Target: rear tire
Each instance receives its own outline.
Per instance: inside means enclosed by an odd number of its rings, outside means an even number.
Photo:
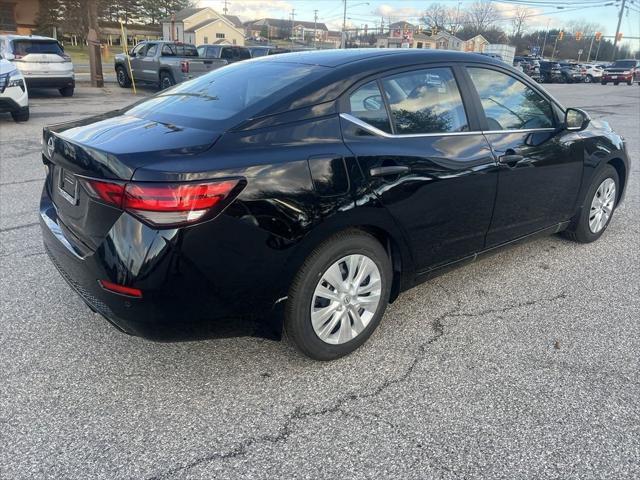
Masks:
[[[171,86],[175,85],[175,82],[171,73],[167,72],[161,72],[160,75],[160,79],[159,86],[161,90],[164,90],[171,87]]]
[[[601,85],[607,85],[607,82],[605,81],[601,81]]]
[[[16,122],[25,122],[29,120],[30,114],[29,108],[28,106],[20,109],[11,113],[12,118]]]
[[[582,209],[577,217],[573,220],[572,224],[562,235],[566,238],[581,243],[589,243],[598,239],[606,230],[612,218],[615,211],[617,199],[619,195],[619,177],[617,172],[613,166],[607,165],[600,173],[595,176],[585,198]],[[606,192],[606,181],[610,186],[610,181],[613,181],[615,188],[609,214],[605,221],[596,228],[592,228],[598,209],[598,199],[603,198],[602,191]],[[604,190],[600,189],[605,186]]]
[[[60,94],[64,97],[72,97],[74,93],[74,87],[68,86],[70,87],[66,87],[59,89]]]
[[[337,234],[325,241],[310,254],[296,275],[290,288],[285,314],[284,328],[286,335],[301,352],[314,359],[324,361],[336,359],[352,352],[362,345],[371,335],[383,317],[389,299],[392,275],[391,261],[383,246],[372,236],[359,230],[349,230]]]
[[[116,75],[117,81],[120,87],[123,88],[129,88],[131,85],[131,80],[124,67],[120,65],[120,66],[116,67]]]
[[[615,86],[619,85],[619,82],[613,82],[614,87]]]
[[[632,85],[633,83],[632,79],[631,81],[630,79],[628,82],[627,80],[627,85]]]

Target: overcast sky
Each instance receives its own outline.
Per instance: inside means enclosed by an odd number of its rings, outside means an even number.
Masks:
[[[515,0],[520,2],[547,6],[530,7],[532,15],[528,21],[529,27],[560,27],[571,21],[582,20],[601,25],[603,35],[614,35],[618,16],[620,0]],[[343,0],[228,0],[228,13],[238,15],[243,21],[266,17],[289,19],[292,10],[295,10],[295,19],[313,21],[314,17],[314,10],[318,9],[318,21],[326,23],[330,29],[338,30],[342,27]],[[367,25],[374,28],[384,15],[385,24],[390,16],[392,22],[403,20],[416,23],[422,13],[433,1],[405,0],[368,0],[347,0],[347,23],[354,26]],[[627,0],[628,13],[623,16],[621,30],[625,37],[640,37],[640,0]],[[503,28],[509,29],[509,18],[513,16],[515,4],[505,1],[495,3],[503,20]],[[465,11],[474,0],[442,0],[438,2]],[[221,13],[224,5],[224,0],[199,0],[199,6],[209,6]],[[640,48],[640,40],[630,40],[631,47]],[[557,6],[565,6],[558,10]]]

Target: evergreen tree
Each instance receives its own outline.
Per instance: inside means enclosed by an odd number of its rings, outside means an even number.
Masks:
[[[38,34],[46,36],[53,36],[54,27],[59,27],[61,9],[60,0],[41,0],[37,17],[36,22],[37,27],[35,31]]]

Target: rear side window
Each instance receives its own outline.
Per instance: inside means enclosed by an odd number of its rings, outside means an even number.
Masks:
[[[186,44],[165,44],[163,47],[161,52],[163,56],[168,56],[191,57],[198,57],[198,52],[195,46]]]
[[[457,84],[450,68],[432,68],[404,73],[383,79],[383,87],[388,100],[397,134],[437,133],[468,131],[468,122]]]
[[[54,54],[61,55],[63,54],[63,50],[57,41],[53,40],[36,40],[27,39],[23,40],[13,40],[13,51],[14,55],[23,56],[30,54]]]
[[[350,95],[350,111],[353,116],[385,132],[391,133],[390,121],[384,103],[381,93],[376,82],[372,81],[364,85]]]
[[[250,51],[246,48],[238,48],[238,55],[240,59],[247,59],[251,58],[251,56]]]
[[[269,50],[268,49],[264,49],[260,48],[258,49],[254,49],[252,52],[252,56],[255,57],[259,57],[266,56],[269,52]]]
[[[484,68],[470,67],[468,71],[480,98],[488,124],[490,130],[524,129],[539,128],[550,128],[554,126],[554,117],[551,104],[537,92],[512,76],[497,71]]]

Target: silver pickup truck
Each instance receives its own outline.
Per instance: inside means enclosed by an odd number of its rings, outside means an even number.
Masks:
[[[136,83],[142,82],[158,85],[162,90],[180,82],[194,78],[227,64],[225,59],[204,59],[199,57],[197,49],[194,45],[167,41],[145,41],[138,44],[129,51],[130,69],[126,54],[116,54],[115,59],[115,70],[118,83],[122,88],[130,87],[132,77]]]

